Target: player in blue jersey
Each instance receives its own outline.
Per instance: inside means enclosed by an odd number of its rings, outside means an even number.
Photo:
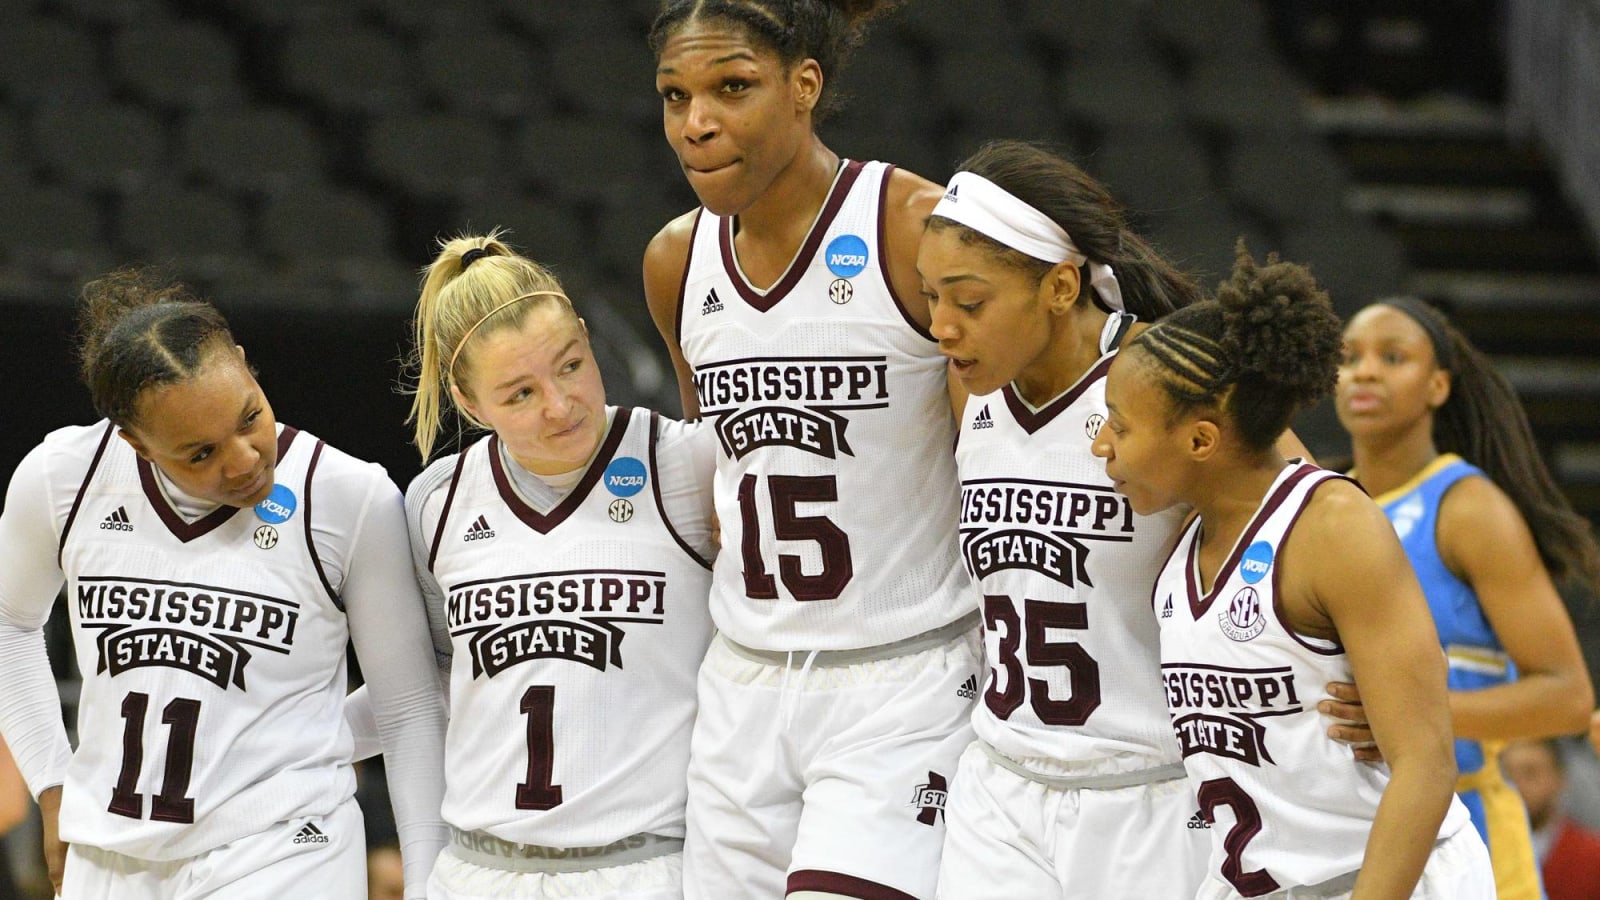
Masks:
[[[1396,298],[1366,307],[1347,324],[1337,395],[1337,414],[1352,438],[1356,478],[1379,502],[1394,525],[1422,585],[1450,663],[1449,685],[1460,777],[1456,787],[1491,851],[1501,898],[1541,896],[1523,803],[1502,777],[1495,758],[1506,740],[1584,732],[1594,696],[1573,628],[1554,585],[1569,579],[1598,580],[1600,561],[1592,531],[1560,493],[1537,453],[1526,417],[1510,386],[1437,310],[1411,298]]]

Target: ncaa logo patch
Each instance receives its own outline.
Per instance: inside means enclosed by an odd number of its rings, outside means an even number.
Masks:
[[[1220,610],[1218,619],[1221,630],[1230,639],[1237,642],[1245,642],[1253,639],[1262,633],[1266,624],[1258,593],[1254,588],[1246,587],[1239,590],[1224,608]]]
[[[864,239],[850,233],[838,237],[831,241],[825,251],[825,261],[828,269],[837,277],[847,279],[859,274],[865,269],[868,261],[868,249]]]
[[[605,469],[602,479],[604,485],[609,492],[618,497],[632,497],[645,487],[647,479],[647,468],[641,460],[631,457],[620,457],[613,460]]]
[[[1247,584],[1256,584],[1266,577],[1271,567],[1274,557],[1273,545],[1266,541],[1256,541],[1243,554],[1239,567],[1240,575]]]
[[[269,524],[280,524],[292,517],[297,508],[297,500],[292,490],[283,484],[274,484],[268,496],[254,507],[256,517]]]

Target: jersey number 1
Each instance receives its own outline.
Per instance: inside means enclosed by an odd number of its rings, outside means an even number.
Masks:
[[[150,818],[155,821],[189,824],[194,823],[194,799],[186,796],[191,779],[195,741],[201,702],[195,699],[175,698],[163,710],[162,723],[171,727],[162,789],[152,800]],[[148,694],[135,691],[126,695],[120,711],[126,722],[123,739],[123,761],[108,812],[139,820],[143,815],[143,796],[135,791],[143,761],[143,729],[150,699]]]
[[[838,598],[854,574],[848,535],[825,516],[801,516],[796,513],[796,504],[803,502],[817,503],[838,501],[836,476],[796,476],[768,475],[767,480],[774,520],[773,533],[778,540],[798,541],[809,540],[818,544],[823,562],[822,572],[810,575],[803,573],[801,557],[791,554],[780,554],[778,558],[779,578],[797,601],[831,600]],[[747,596],[752,599],[778,599],[777,585],[761,556],[761,529],[755,497],[758,476],[746,473],[741,481],[738,493],[742,528],[743,579]]]
[[[559,806],[563,801],[562,787],[552,784],[554,758],[553,735],[553,713],[555,686],[529,686],[521,698],[520,710],[527,718],[528,769],[526,782],[517,785],[515,803],[516,809],[543,811]]]

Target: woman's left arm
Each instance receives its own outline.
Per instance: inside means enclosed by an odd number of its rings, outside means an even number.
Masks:
[[[352,641],[363,672],[384,749],[384,762],[405,869],[405,897],[424,898],[428,874],[447,837],[440,810],[443,796],[445,708],[432,641],[413,569],[401,493],[385,476],[373,486],[353,540],[342,592]]]
[[[1487,478],[1469,477],[1452,486],[1441,503],[1436,537],[1445,566],[1473,588],[1489,624],[1518,671],[1516,681],[1480,690],[1450,692],[1450,700],[1457,736],[1478,739],[1536,738],[1584,733],[1595,701],[1592,686],[1572,623],[1540,557],[1527,524],[1509,497]]]
[[[1285,546],[1283,576],[1290,586],[1280,596],[1292,622],[1331,622],[1351,664],[1373,735],[1391,769],[1391,779],[1377,808],[1354,898],[1409,897],[1419,880],[1452,799],[1456,771],[1446,687],[1446,669],[1426,602],[1410,565],[1384,513],[1354,484],[1334,481],[1319,488]]]

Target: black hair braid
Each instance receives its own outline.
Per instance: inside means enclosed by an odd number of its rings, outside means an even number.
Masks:
[[[1107,188],[1070,161],[1040,145],[1013,139],[989,142],[958,165],[957,169],[979,175],[1036,209],[1060,226],[1088,260],[1113,266],[1126,309],[1148,322],[1203,299],[1198,283],[1164,259],[1150,243],[1128,226],[1124,210]],[[933,230],[958,229],[963,243],[981,246],[1002,263],[1026,272],[1035,280],[1043,277],[1053,264],[1020,253],[959,224],[936,218],[929,225]],[[1086,268],[1081,279],[1085,290],[1090,282]]]
[[[666,0],[647,35],[649,48],[658,57],[673,32],[692,19],[717,19],[742,28],[751,40],[772,49],[786,68],[805,59],[815,59],[824,73],[824,99],[817,111],[820,117],[832,110],[829,83],[863,39],[866,20],[894,6],[899,0]]]
[[[1434,414],[1433,436],[1437,450],[1456,454],[1479,468],[1510,497],[1529,527],[1542,559],[1557,584],[1579,579],[1600,588],[1600,548],[1591,523],[1573,509],[1543,460],[1524,409],[1513,387],[1482,353],[1436,309],[1419,304],[1404,310],[1409,316],[1426,315],[1432,319],[1430,325],[1449,340],[1451,391],[1446,401]]]
[[[1160,382],[1172,406],[1168,424],[1197,409],[1214,409],[1233,424],[1247,447],[1260,452],[1270,448],[1287,428],[1295,411],[1327,394],[1334,385],[1342,342],[1340,323],[1325,295],[1306,268],[1269,257],[1266,266],[1258,265],[1240,242],[1231,279],[1219,286],[1217,299],[1182,308],[1139,335],[1131,344],[1147,353],[1162,370]]]
[[[1309,405],[1330,393],[1336,385],[1338,362],[1342,347],[1342,326],[1325,291],[1320,289],[1308,268],[1279,260],[1275,254],[1269,256],[1265,265],[1258,264],[1241,241],[1237,244],[1235,266],[1229,279],[1218,286],[1217,299],[1224,312],[1225,326],[1222,341],[1236,381],[1261,381],[1298,406]]]
[[[231,346],[235,343],[228,325],[216,308],[194,297],[184,285],[169,281],[154,269],[121,269],[86,284],[81,293],[78,317],[78,349],[80,376],[91,393],[91,401],[96,412],[122,427],[134,423],[139,398],[146,387],[176,382],[192,376],[200,367],[208,351],[217,346]]]

